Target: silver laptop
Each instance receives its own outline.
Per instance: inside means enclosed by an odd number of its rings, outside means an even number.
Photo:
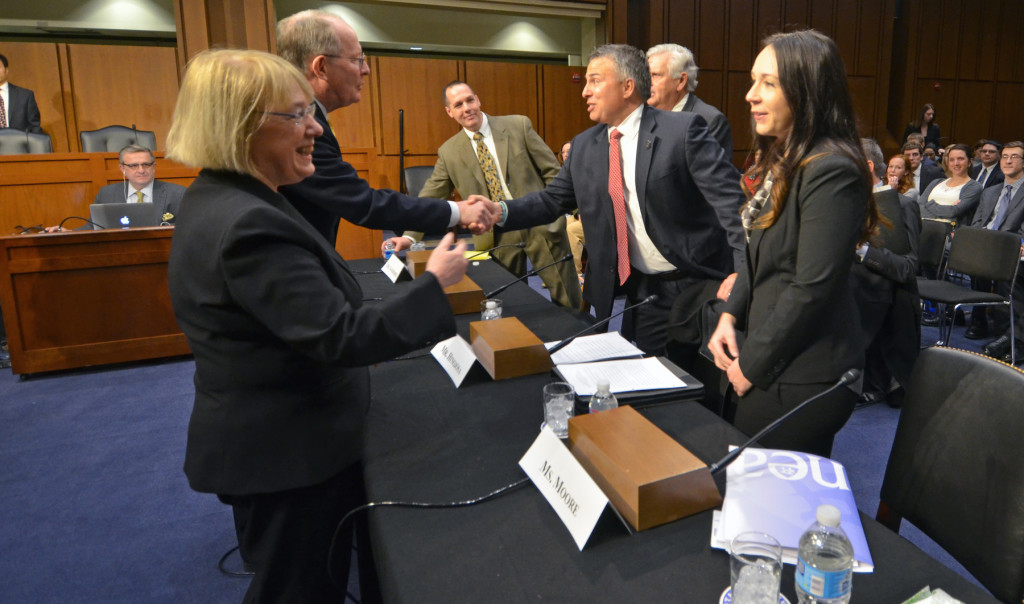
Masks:
[[[94,229],[109,229],[159,226],[161,222],[161,216],[156,205],[152,203],[107,203],[107,204],[90,204],[90,218]]]

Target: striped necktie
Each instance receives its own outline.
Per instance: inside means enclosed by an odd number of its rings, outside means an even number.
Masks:
[[[622,172],[622,159],[620,143],[622,133],[616,129],[612,129],[610,133],[609,152],[609,174],[608,189],[612,202],[616,228],[616,246],[618,259],[617,264],[620,285],[624,284],[630,275],[631,269],[629,259],[629,253],[626,208],[624,196],[624,184]]]

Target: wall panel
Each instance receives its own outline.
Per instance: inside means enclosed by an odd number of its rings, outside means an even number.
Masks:
[[[553,150],[560,150],[562,144],[579,133],[594,125],[588,116],[582,94],[585,83],[585,67],[543,65],[542,70],[542,86],[543,90],[542,107],[544,118],[543,130],[538,130],[544,139]]]
[[[479,96],[482,108],[485,113],[496,115],[517,114],[524,115],[530,118],[536,128],[540,128],[540,98],[538,86],[538,66],[533,64],[485,61],[465,61],[464,79]],[[436,119],[446,119],[451,134],[457,131],[458,125],[444,112],[441,97],[442,88],[449,82],[445,82],[431,91]]]
[[[398,57],[380,57],[378,61],[377,79],[380,91],[380,131],[382,135],[379,151],[386,155],[399,155],[398,110],[404,108],[405,122],[405,146],[407,154],[420,155],[434,155],[440,144],[453,134],[452,120],[444,114],[440,96],[442,87],[452,80],[459,78],[458,60],[422,59]]]

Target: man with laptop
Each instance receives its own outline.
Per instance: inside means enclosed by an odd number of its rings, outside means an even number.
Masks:
[[[94,204],[149,204],[156,209],[156,220],[143,218],[143,221],[152,224],[137,224],[121,225],[119,219],[117,224],[106,224],[112,217],[106,216],[99,222],[106,228],[119,228],[123,226],[154,226],[164,223],[173,223],[178,206],[186,188],[180,185],[155,180],[155,158],[149,149],[134,144],[124,147],[119,153],[119,167],[125,179],[122,183],[112,183],[101,188],[94,199]],[[93,208],[93,215],[98,210],[103,208]]]

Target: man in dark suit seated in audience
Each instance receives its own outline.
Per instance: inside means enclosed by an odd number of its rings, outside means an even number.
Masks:
[[[902,146],[902,152],[910,162],[910,167],[916,188],[921,194],[932,181],[944,177],[943,171],[932,162],[925,162],[923,154],[923,148],[915,142],[910,140]]]
[[[12,128],[28,132],[42,134],[39,110],[35,100],[33,91],[8,83],[8,59],[0,53],[0,128]]]
[[[155,180],[155,159],[153,153],[148,148],[133,144],[125,147],[119,152],[119,167],[125,177],[125,182],[106,185],[99,190],[93,202],[97,204],[118,203],[153,203],[158,207],[164,222],[173,223],[181,199],[186,189],[184,186]]]
[[[982,140],[974,153],[979,162],[970,169],[969,176],[980,183],[986,189],[1003,183],[1004,176],[1000,167],[1000,155],[1002,151],[1002,145],[992,140]]]
[[[878,238],[857,248],[850,276],[853,293],[860,313],[862,332],[867,350],[861,401],[869,404],[887,400],[891,406],[899,406],[899,396],[890,388],[893,377],[901,387],[906,385],[918,354],[920,338],[920,306],[916,278],[918,266],[917,253],[921,227],[920,208],[915,201],[900,194],[882,181],[886,168],[881,150],[874,139],[860,139],[874,182],[874,195],[880,211],[893,224],[892,228],[882,227]]]
[[[983,192],[971,226],[980,228],[1021,233],[1024,222],[1024,141],[1012,141],[1003,147],[999,166],[1004,178],[1001,185],[986,188]],[[993,312],[987,313],[985,307],[975,307],[972,311],[971,324],[964,336],[973,339],[981,339],[989,335],[987,319],[989,314],[993,315],[993,332],[1002,334],[983,348],[984,355],[1009,361],[1011,346],[1008,315],[1000,307],[993,307]],[[1024,318],[1021,313],[1024,302],[1024,274],[1019,272],[1013,287],[1016,336],[1019,350],[1024,351],[1020,343],[1024,338]],[[991,291],[994,285],[990,282],[972,279],[972,288],[981,291]],[[1006,283],[995,284],[997,293],[1008,295],[1011,285]]]

